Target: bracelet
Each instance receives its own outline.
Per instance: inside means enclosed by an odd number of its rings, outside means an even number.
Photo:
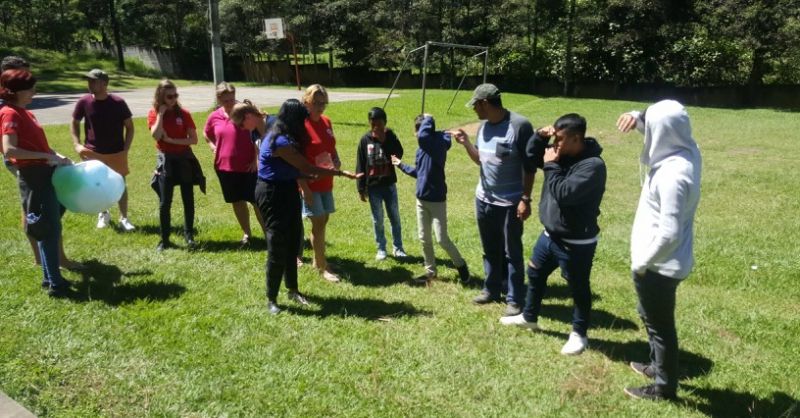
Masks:
[[[523,195],[520,200],[526,203],[529,203],[533,200],[528,196]]]

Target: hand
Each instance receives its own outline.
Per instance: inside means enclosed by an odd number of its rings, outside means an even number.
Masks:
[[[360,200],[363,202],[366,202],[367,200],[367,196],[363,193],[359,193]]]
[[[70,159],[60,155],[56,154],[51,154],[51,155],[48,159],[48,165],[55,166],[67,165],[71,165],[73,163]]]
[[[251,172],[257,172],[258,168],[258,164],[257,160],[253,160],[248,167],[248,171]]]
[[[616,125],[619,131],[625,133],[629,132],[636,127],[636,118],[632,115],[628,113],[623,113],[618,119]]]
[[[208,143],[210,149],[212,153],[216,154],[216,152],[217,148],[215,144],[211,143]]]
[[[364,173],[361,173],[355,174],[349,171],[343,170],[341,170],[341,176],[345,177],[349,179],[354,180],[363,177]]]
[[[309,192],[308,193],[304,192],[303,191],[302,196],[302,197],[307,207],[309,207],[309,208],[313,206],[313,193]]]
[[[164,104],[163,104],[158,107],[158,112],[161,116],[162,115],[168,110],[168,106],[167,106]]]
[[[77,143],[75,144],[74,145],[74,149],[76,153],[80,156],[86,149],[82,144]]]
[[[549,138],[554,135],[556,131],[554,127],[551,125],[544,127],[537,130],[537,133],[540,137],[545,138]]]
[[[558,161],[558,160],[560,156],[560,148],[558,147],[553,146],[545,149],[545,153],[543,159],[544,163],[555,162],[553,161]]]
[[[401,164],[401,160],[394,155],[391,155],[391,161],[394,166],[398,166]]]
[[[467,133],[462,129],[458,129],[457,131],[451,131],[450,134],[455,138],[456,142],[460,144],[465,145],[469,144],[469,137]]]
[[[528,219],[531,213],[531,211],[530,202],[525,201],[521,199],[517,207],[517,216],[520,220],[524,221]]]

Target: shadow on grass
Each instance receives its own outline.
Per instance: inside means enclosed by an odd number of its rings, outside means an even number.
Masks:
[[[589,348],[603,354],[611,360],[622,362],[626,364],[632,361],[643,362],[648,361],[650,353],[650,348],[648,344],[645,340],[620,342],[593,338],[590,334],[589,339]],[[714,365],[713,361],[698,354],[692,353],[679,348],[679,369],[682,380],[691,379],[704,376],[710,373]],[[541,332],[565,340],[569,337],[566,333],[547,330]]]
[[[208,241],[204,240],[196,240],[197,246],[193,250],[193,252],[209,252],[213,253],[222,252],[238,252],[242,251],[253,252],[264,252],[267,248],[266,242],[263,238],[251,237],[247,245],[243,245],[238,241],[216,241],[212,240]]]
[[[360,286],[374,287],[391,286],[399,283],[408,282],[413,278],[413,273],[406,269],[395,266],[387,270],[367,266],[359,261],[336,257],[329,257],[328,261],[333,264],[336,265],[342,277],[353,285]]]
[[[800,401],[785,392],[773,392],[768,398],[761,398],[751,393],[739,392],[728,389],[704,388],[682,385],[681,389],[691,392],[703,401],[697,402],[690,400],[679,401],[678,403],[697,410],[711,417],[795,417],[800,416]]]
[[[74,291],[67,295],[68,299],[77,302],[101,301],[112,306],[119,306],[140,300],[161,301],[177,298],[186,291],[185,287],[179,284],[150,281],[130,284],[121,282],[122,277],[151,276],[153,271],[147,270],[138,270],[126,272],[122,272],[117,266],[104,264],[93,259],[84,262],[85,269],[81,271],[81,281],[73,284]]]
[[[548,281],[547,290],[544,297],[545,300],[551,299],[555,299],[572,301],[572,294],[570,289],[568,285],[565,280],[560,281],[557,283],[552,283],[549,279]],[[591,296],[592,301],[595,302],[601,299],[600,295],[593,292]],[[527,278],[526,283],[527,285]]]
[[[155,235],[160,236],[161,232],[159,225],[144,224],[142,225],[136,225],[136,229],[132,232],[147,235]],[[183,225],[172,225],[170,228],[170,233],[171,237],[177,236],[182,239],[184,234]],[[123,231],[114,224],[113,224],[115,231],[120,233],[129,234],[132,233]],[[193,235],[196,237],[199,233],[196,227],[193,230]]]
[[[601,328],[619,330],[639,330],[638,324],[630,320],[618,317],[606,311],[592,308],[591,313],[591,328]],[[549,304],[542,306],[540,316],[561,321],[570,324],[572,323],[573,307],[570,302],[570,306]]]
[[[288,311],[296,315],[317,317],[321,319],[332,317],[344,318],[349,317],[355,317],[368,320],[387,321],[418,316],[431,316],[430,312],[419,310],[409,303],[403,302],[387,302],[376,299],[352,299],[337,297],[330,298],[306,295],[312,305],[303,307],[289,306]]]

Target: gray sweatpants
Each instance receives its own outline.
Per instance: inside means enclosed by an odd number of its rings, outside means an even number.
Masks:
[[[455,245],[449,238],[447,230],[447,206],[446,202],[435,202],[425,201],[417,199],[416,210],[417,208],[417,216],[418,236],[423,248],[424,266],[427,275],[432,276],[437,275],[437,271],[432,236],[432,231],[435,236],[438,243],[447,253],[453,262],[456,268],[463,266],[465,262]]]

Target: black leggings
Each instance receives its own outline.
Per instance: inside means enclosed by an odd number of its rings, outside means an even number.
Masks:
[[[274,302],[278,295],[281,281],[284,276],[286,289],[297,290],[297,244],[303,234],[300,197],[296,181],[289,181],[267,182],[258,180],[255,191],[256,203],[263,217],[266,230],[267,246],[266,277],[267,299]]]
[[[169,241],[171,225],[171,208],[173,197],[173,193],[175,185],[169,180],[162,177],[159,181],[160,200],[159,207],[159,212],[161,236],[161,240],[165,243]],[[188,239],[193,239],[193,228],[195,212],[193,188],[193,184],[180,184],[181,195],[183,203],[184,213],[184,236]]]

